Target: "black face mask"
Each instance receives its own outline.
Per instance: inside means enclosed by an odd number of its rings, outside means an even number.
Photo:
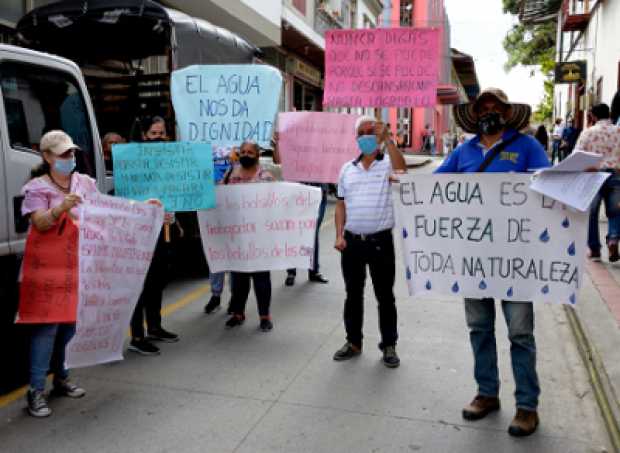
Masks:
[[[247,169],[253,167],[258,161],[258,159],[246,155],[239,157],[239,161],[242,167]]]
[[[482,116],[478,119],[478,129],[481,134],[486,135],[494,135],[501,131],[504,127],[505,123],[502,117],[499,113],[495,112],[491,112]]]

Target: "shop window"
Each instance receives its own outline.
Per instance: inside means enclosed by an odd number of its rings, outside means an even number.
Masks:
[[[61,71],[16,62],[1,62],[0,67],[0,86],[6,117],[10,145],[13,149],[26,152],[38,151],[41,136],[49,130],[58,129],[64,130],[83,151],[77,154],[78,171],[95,176],[92,135],[89,118],[84,100],[76,82],[70,75]]]
[[[17,23],[21,17],[25,14],[25,6],[23,0],[2,0],[0,6],[0,21],[13,25]]]
[[[400,0],[400,26],[412,26],[413,4],[413,0]]]

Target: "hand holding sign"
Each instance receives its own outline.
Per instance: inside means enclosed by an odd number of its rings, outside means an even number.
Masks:
[[[279,71],[271,66],[255,64],[256,65],[197,65],[174,71],[171,78],[171,93],[181,138],[186,141],[197,142],[209,142],[216,146],[235,146],[246,140],[252,140],[263,146],[268,146],[272,135],[274,118],[278,109],[280,93],[282,88],[282,78]]]

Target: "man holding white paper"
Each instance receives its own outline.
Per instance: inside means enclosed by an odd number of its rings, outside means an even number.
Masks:
[[[594,261],[601,261],[601,245],[599,235],[599,213],[601,202],[605,201],[606,214],[609,220],[608,227],[607,243],[609,254],[609,261],[614,262],[620,259],[618,251],[618,243],[620,236],[620,128],[612,124],[610,117],[610,108],[605,104],[599,104],[592,107],[589,113],[590,119],[594,125],[581,134],[575,148],[603,155],[599,170],[612,174],[604,183],[591,205],[588,235],[588,245],[590,249],[590,258]]]

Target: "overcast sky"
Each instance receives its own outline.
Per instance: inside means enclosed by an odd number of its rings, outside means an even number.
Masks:
[[[502,0],[444,0],[451,26],[451,46],[465,53],[470,55],[474,58],[479,81],[481,88],[492,86],[503,89],[508,95],[511,101],[527,103],[535,107],[540,101],[544,94],[542,75],[537,70],[534,77],[530,77],[533,68],[519,66],[506,73],[503,67],[508,58],[502,46],[503,39],[507,32],[516,21],[516,17],[502,13]]]

